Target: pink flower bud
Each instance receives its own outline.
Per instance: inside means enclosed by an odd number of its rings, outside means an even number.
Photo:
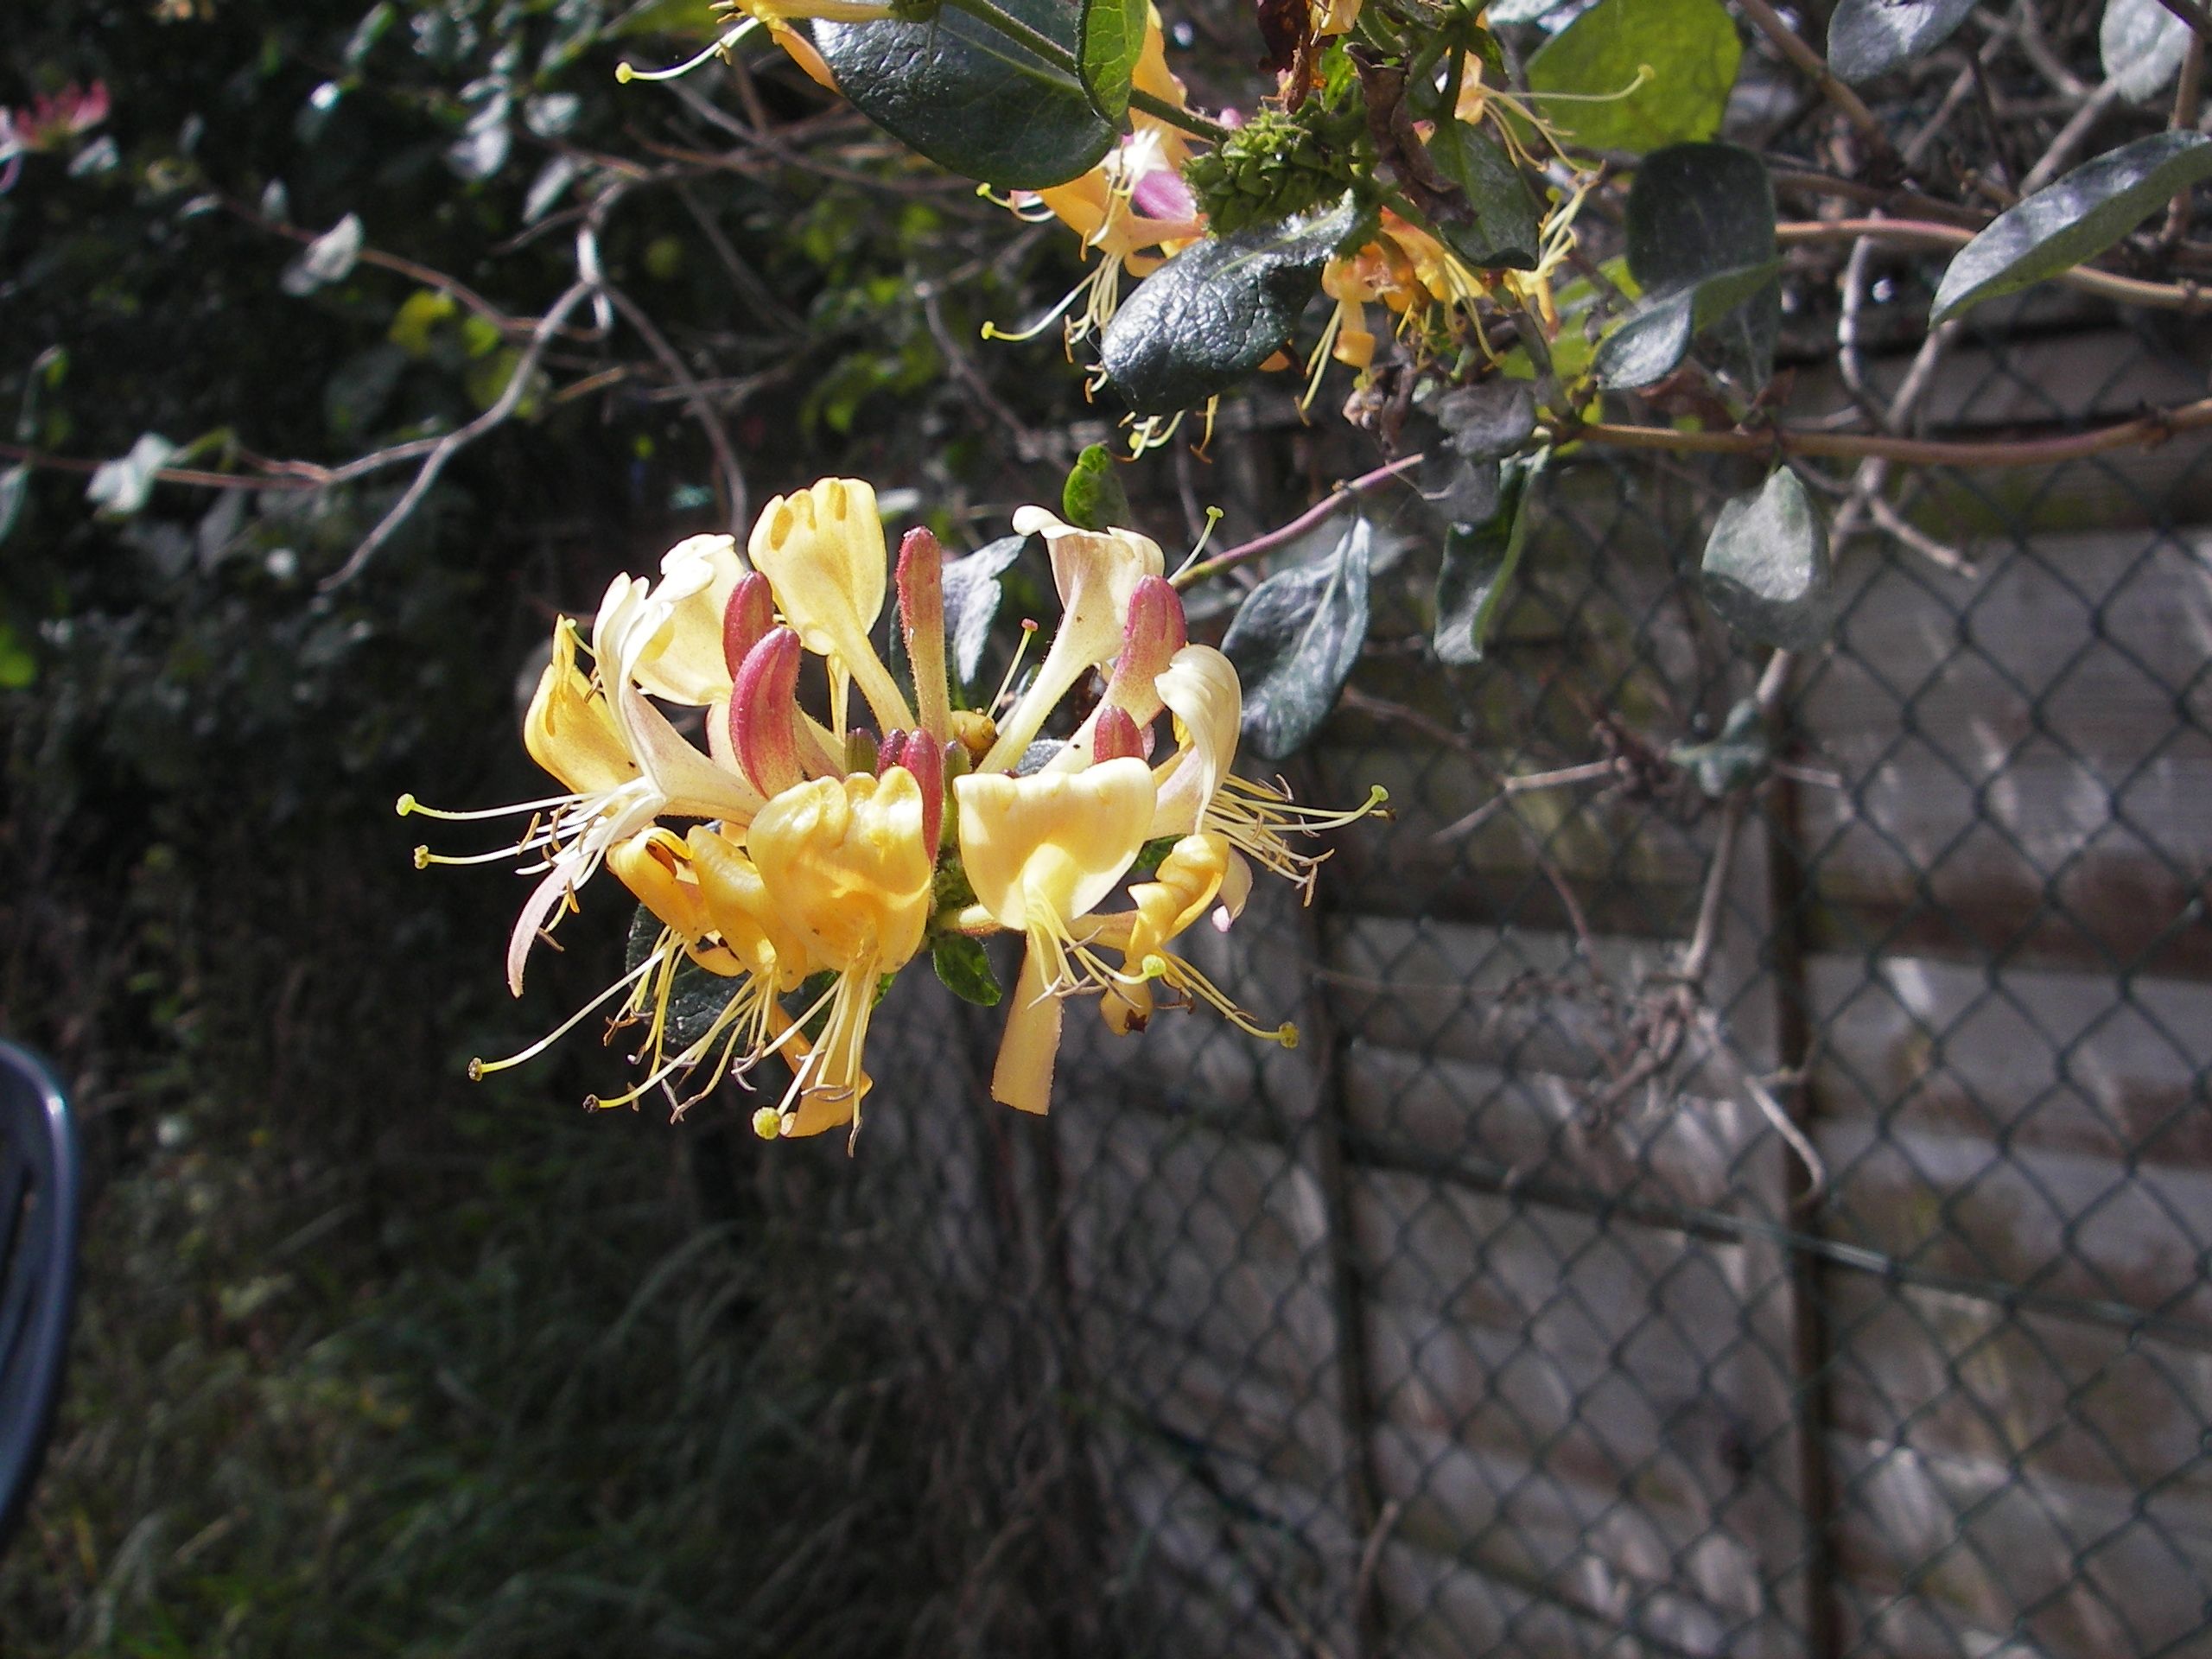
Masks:
[[[887,751],[894,741],[898,743],[898,758],[894,764],[913,774],[923,799],[924,836],[930,860],[935,861],[939,844],[945,798],[944,767],[942,749],[924,733],[894,734],[886,742]]]
[[[910,530],[901,541],[895,577],[903,637],[914,679],[917,715],[922,729],[940,744],[950,734],[950,704],[946,673],[943,584],[943,548],[935,535],[924,526]]]
[[[1145,750],[1144,735],[1131,715],[1122,708],[1109,703],[1100,709],[1093,730],[1090,755],[1095,764],[1122,758],[1143,758]]]
[[[907,734],[894,730],[886,734],[878,747],[876,772],[879,778],[893,767],[900,764],[902,755],[910,741]]]
[[[1186,621],[1179,597],[1170,583],[1161,577],[1147,575],[1135,583],[1126,615],[1122,650],[1115,662],[1104,701],[1125,711],[1141,730],[1156,718],[1162,706],[1154,683],[1188,641]]]
[[[776,626],[772,593],[769,580],[759,571],[751,571],[740,580],[728,600],[722,620],[725,660],[734,680],[749,652]]]
[[[800,714],[794,696],[802,655],[799,636],[789,627],[772,629],[749,650],[736,671],[729,709],[731,748],[741,768],[761,793],[771,798],[802,781],[804,774],[799,757]]]

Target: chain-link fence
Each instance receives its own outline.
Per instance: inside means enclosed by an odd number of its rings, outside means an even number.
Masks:
[[[2203,911],[2212,836],[2212,544],[2199,443],[2041,472],[1929,474],[1897,499],[1921,535],[1858,538],[1840,555],[1847,600],[1833,645],[1769,680],[1788,740],[1768,770],[1679,752],[1717,734],[1759,676],[1686,587],[1716,494],[1745,479],[1588,459],[1562,468],[1487,663],[1447,675],[1425,654],[1422,582],[1390,575],[1355,691],[1292,780],[1302,795],[1347,802],[1382,781],[1399,816],[1343,835],[1313,908],[1261,904],[1198,959],[1263,1020],[1296,1016],[1307,1040],[1285,1053],[1196,1015],[1120,1042],[1077,1010],[1045,1124],[985,1104],[993,1020],[907,1004],[871,1164],[916,1203],[883,1211],[881,1233],[976,1316],[959,1332],[984,1410],[1034,1430],[1020,1471],[1089,1565],[1082,1586],[1028,1582],[1011,1593],[1076,1601],[1106,1651],[1135,1654],[2110,1656],[2212,1653],[2211,934]],[[2079,327],[1960,353],[1926,412],[1948,430],[2058,427],[2194,397],[2203,373],[2174,342]]]

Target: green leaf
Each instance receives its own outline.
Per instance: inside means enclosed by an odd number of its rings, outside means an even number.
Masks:
[[[1131,507],[1110,451],[1103,444],[1090,444],[1080,453],[1063,486],[1063,513],[1067,522],[1084,530],[1099,531],[1131,523]]]
[[[1773,288],[1781,263],[1773,259],[1761,264],[1730,270],[1652,294],[1643,307],[1600,341],[1592,362],[1598,385],[1608,390],[1633,390],[1650,385],[1671,373],[1685,358],[1695,334],[1717,322],[1748,298]]]
[[[965,557],[945,563],[942,577],[949,657],[957,680],[964,684],[976,680],[1003,592],[999,578],[1020,554],[1027,539],[1019,535],[999,538]]]
[[[27,498],[30,468],[27,463],[19,463],[0,474],[0,544],[4,544],[18,521]]]
[[[143,434],[125,455],[102,463],[93,474],[86,490],[86,498],[104,517],[120,518],[132,517],[145,506],[159,473],[178,452],[177,446],[156,433]]]
[[[1166,415],[1201,404],[1246,376],[1287,343],[1299,315],[1318,288],[1320,266],[1357,221],[1348,201],[1325,215],[1295,219],[1193,244],[1146,279],[1118,310],[1101,341],[1101,363],[1109,379],[1138,415]]]
[[[2212,141],[2201,133],[2168,131],[2135,141],[2085,163],[1999,215],[1954,257],[1939,285],[1929,319],[1931,327],[1980,302],[2014,292],[2066,271],[2113,246],[2151,213],[2162,208],[2176,194],[2212,176]]]
[[[17,690],[26,689],[35,682],[37,676],[37,659],[4,620],[0,620],[0,690]]]
[[[1077,58],[1083,85],[1094,110],[1117,128],[1127,116],[1133,74],[1144,44],[1151,0],[1083,0]]]
[[[1663,296],[1677,289],[1693,291],[1693,334],[1708,334],[1713,343],[1713,360],[1749,391],[1764,385],[1770,375],[1780,317],[1779,288],[1770,270],[1763,280],[1751,281],[1750,271],[1777,259],[1772,182],[1763,161],[1747,149],[1723,143],[1672,145],[1645,158],[1631,186],[1625,212],[1628,266],[1645,293]]]
[[[1435,593],[1436,621],[1433,643],[1439,659],[1448,664],[1465,665],[1481,661],[1489,630],[1521,560],[1528,529],[1529,487],[1541,471],[1548,456],[1541,453],[1532,458],[1510,460],[1503,464],[1496,510],[1484,524],[1452,525],[1446,534]]]
[[[840,24],[817,21],[811,27],[814,41],[843,94],[869,118],[932,162],[1002,188],[1042,189],[1080,175],[1101,159],[1117,139],[1116,124],[1100,117],[1080,83],[968,12],[945,7],[927,21]],[[1077,11],[1053,0],[995,0],[1007,11],[1074,54],[1078,48]]]
[[[1538,207],[1521,172],[1497,143],[1468,124],[1448,118],[1440,124],[1426,146],[1431,161],[1465,195],[1469,213],[1465,220],[1440,215],[1435,226],[1440,236],[1463,258],[1479,268],[1535,270],[1540,258],[1541,224]]]
[[[1668,760],[1690,773],[1703,794],[1715,801],[1763,780],[1770,767],[1772,754],[1765,725],[1755,701],[1746,698],[1732,705],[1719,737],[1700,744],[1677,743],[1668,751]]]
[[[1756,642],[1798,652],[1823,643],[1833,626],[1836,605],[1827,531],[1801,480],[1789,467],[1777,467],[1758,490],[1729,499],[1719,512],[1706,545],[1700,571],[1702,590],[1709,606],[1731,628]]]
[[[1854,83],[1869,79],[1916,60],[1947,40],[1973,10],[1979,0],[1840,0],[1829,20],[1827,55],[1831,70],[1842,80]]]
[[[944,985],[964,1001],[986,1007],[994,1007],[1002,1000],[1003,991],[996,978],[984,948],[978,940],[957,932],[936,935],[931,943],[931,965]]]
[[[1304,745],[1328,715],[1358,658],[1368,631],[1372,529],[1364,516],[1357,518],[1331,554],[1313,563],[1270,576],[1253,590],[1226,632],[1220,647],[1236,666],[1243,686],[1243,736],[1253,751],[1265,760],[1282,760]]]
[[[2173,78],[2185,55],[2194,32],[2187,22],[2155,0],[2107,0],[2099,29],[2099,53],[2107,79],[2117,82],[2120,95],[2139,104],[2156,98]]]
[[[1575,143],[1586,148],[1647,152],[1679,141],[1705,138],[1717,130],[1737,73],[1742,48],[1733,23],[1719,0],[1600,0],[1534,54],[1526,73],[1535,111]],[[1605,99],[1589,103],[1547,101],[1546,93]],[[1651,73],[1632,93],[1626,91],[1647,66]]]

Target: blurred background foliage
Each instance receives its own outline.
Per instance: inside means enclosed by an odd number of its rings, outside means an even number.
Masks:
[[[900,491],[957,546],[1001,532],[1010,505],[1054,492],[1083,409],[1079,373],[1047,348],[978,348],[980,322],[1035,315],[1077,278],[1069,249],[884,142],[776,57],[671,88],[616,85],[616,61],[667,62],[696,47],[707,14],[682,0],[58,0],[12,11],[0,105],[100,83],[111,100],[105,123],[23,161],[0,223],[0,715],[7,757],[0,847],[0,1028],[54,1055],[82,1109],[96,1183],[74,1367],[42,1489],[0,1573],[0,1625],[10,1654],[998,1652],[1051,1639],[1039,1611],[976,1599],[969,1571],[988,1557],[1005,1578],[1029,1548],[960,1468],[977,1435],[933,1363],[880,1337],[885,1290],[836,1159],[779,1161],[772,1205],[713,1121],[581,1113],[596,1051],[471,1086],[466,1058],[519,1047],[591,993],[624,918],[590,913],[520,1005],[500,987],[497,957],[516,891],[493,872],[417,874],[397,795],[468,807],[539,793],[516,740],[518,701],[550,622],[686,533],[742,526],[766,494],[843,470]],[[315,472],[464,426],[496,401],[582,257],[596,259],[620,304],[580,309],[546,347],[513,418],[461,452],[422,505],[356,575],[328,586],[415,471],[395,464],[327,488]],[[151,482],[146,457],[257,477],[250,490]]]

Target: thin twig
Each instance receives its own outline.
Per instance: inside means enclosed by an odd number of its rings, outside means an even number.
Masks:
[[[2191,36],[2180,69],[2171,122],[2171,130],[2181,132],[2196,131],[2200,121],[2205,53],[2205,38],[2200,35]],[[2161,247],[2171,248],[2183,239],[2191,217],[2193,186],[2184,185],[2174,195],[2159,239]]]
[[[2120,81],[2115,78],[2107,80],[2096,89],[2055,136],[2042,158],[2018,182],[2017,192],[2023,198],[2044,188],[2065,171],[2075,149],[2113,104],[2120,100],[2121,92]]]
[[[1856,460],[1877,456],[1910,464],[1966,468],[2044,467],[2127,448],[2156,447],[2181,433],[2212,427],[2212,398],[2206,398],[2086,432],[2038,439],[1979,441],[1913,439],[1888,435],[1834,433],[1778,427],[1755,431],[1677,430],[1670,428],[1597,423],[1560,426],[1554,433],[1554,442],[1584,442],[1614,448],[1764,456],[1796,455]]]
[[[1808,44],[1765,0],[1736,0],[1736,5],[1787,59],[1815,82],[1823,95],[1866,141],[1876,162],[1894,167],[1897,154],[1880,121],[1850,86],[1835,76],[1823,57]]]
[[[1829,220],[1788,221],[1776,226],[1778,245],[1790,246],[1848,238],[1866,239],[1902,246],[1961,248],[1974,239],[1975,231],[1925,220],[1879,218],[1859,218]],[[2086,266],[2075,266],[2050,280],[2120,302],[2190,314],[2212,309],[2212,294],[2194,283],[2167,284],[2152,283]]]
[[[743,470],[720,416],[695,377],[645,311],[620,289],[608,285],[602,290],[668,372],[714,453],[721,481],[731,533],[741,535],[749,517],[749,497]]]
[[[566,289],[541,319],[519,355],[500,397],[475,419],[435,441],[411,484],[380,521],[337,570],[319,583],[319,591],[328,592],[352,581],[413,512],[454,454],[471,442],[506,422],[520,404],[543,351],[572,312],[598,290],[595,283],[581,279]]]
[[[1415,452],[1341,484],[1332,493],[1287,524],[1179,572],[1172,581],[1177,589],[1185,589],[1289,543],[1325,520],[1344,505],[1394,480],[1426,460],[1425,454]]]
[[[1517,795],[1619,777],[1620,766],[1618,761],[1610,758],[1540,773],[1508,775],[1502,781],[1497,793],[1474,810],[1432,834],[1431,843],[1444,846],[1467,837]]]

